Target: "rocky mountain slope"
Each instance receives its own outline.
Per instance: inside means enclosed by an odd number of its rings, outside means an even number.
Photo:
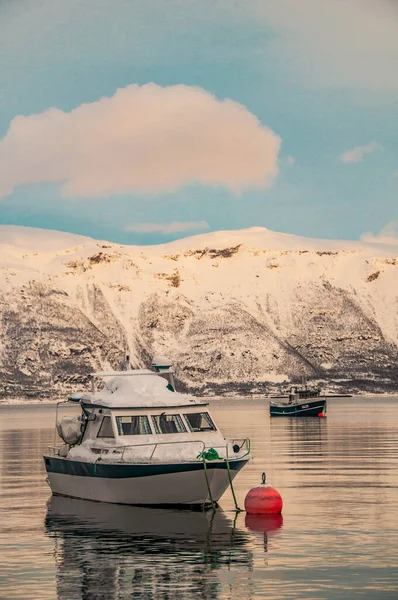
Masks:
[[[272,232],[262,228],[202,235],[159,246],[147,247],[123,246],[74,235],[18,227],[0,226],[0,397],[60,395],[85,385],[93,369],[119,368],[124,360],[125,348],[129,347],[133,366],[145,367],[153,354],[166,354],[175,360],[180,388],[203,394],[230,394],[271,393],[304,375],[312,381],[322,381],[330,391],[396,391],[398,387],[398,245],[313,240]]]

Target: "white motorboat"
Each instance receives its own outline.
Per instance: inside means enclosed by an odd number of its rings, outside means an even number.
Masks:
[[[134,505],[213,505],[217,503],[234,478],[250,459],[250,441],[246,439],[224,439],[208,410],[208,404],[195,397],[175,391],[172,362],[165,357],[154,357],[151,370],[130,370],[118,372],[100,372],[92,374],[92,392],[73,396],[57,405],[57,431],[64,444],[52,446],[44,458],[49,484],[54,494],[97,501]],[[78,408],[79,414],[75,416],[60,413],[65,406]],[[107,381],[102,388],[96,391],[96,379]]]

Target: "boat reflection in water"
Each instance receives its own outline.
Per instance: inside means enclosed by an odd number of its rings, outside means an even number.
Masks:
[[[46,520],[46,533],[55,539],[55,555],[57,570],[57,585],[58,599],[110,600],[126,598],[138,600],[173,599],[215,599],[219,597],[220,583],[217,573],[219,569],[243,569],[246,573],[253,568],[253,554],[249,546],[250,534],[236,526],[234,521],[220,510],[204,512],[124,506],[53,496],[48,505]]]

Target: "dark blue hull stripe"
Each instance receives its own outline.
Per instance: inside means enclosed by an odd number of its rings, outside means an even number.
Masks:
[[[151,465],[145,464],[122,464],[92,463],[76,461],[63,458],[45,456],[44,459],[46,469],[48,473],[55,473],[86,477],[113,478],[121,479],[126,478],[144,477],[177,473],[200,471],[204,469],[203,463],[152,464]],[[220,469],[227,470],[226,462],[206,462],[207,470]],[[230,461],[230,467],[232,471],[238,471],[247,463],[248,459]]]

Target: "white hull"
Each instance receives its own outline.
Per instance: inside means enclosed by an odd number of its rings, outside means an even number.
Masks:
[[[48,472],[48,479],[51,489],[54,494],[96,501],[132,505],[186,505],[205,504],[210,502],[204,469],[189,472],[171,473],[140,477],[113,478],[80,476],[62,473]],[[214,469],[208,468],[208,477],[213,500],[218,501],[229,486],[228,473],[226,469]],[[231,465],[231,477],[234,478],[238,471]]]

